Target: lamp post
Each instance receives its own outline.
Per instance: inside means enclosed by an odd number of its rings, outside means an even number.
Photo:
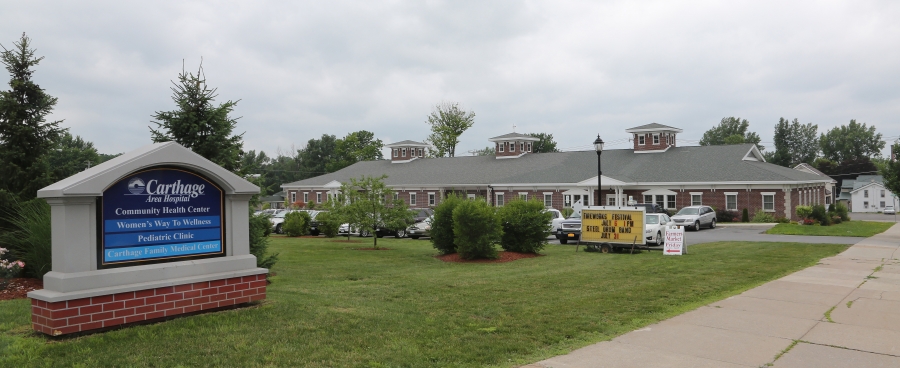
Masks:
[[[598,193],[597,198],[595,201],[596,205],[599,206],[601,205],[601,195],[602,191],[601,186],[602,181],[601,158],[604,142],[598,134],[597,139],[593,142],[598,158]]]

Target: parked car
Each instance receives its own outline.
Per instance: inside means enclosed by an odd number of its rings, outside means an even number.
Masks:
[[[351,227],[349,223],[344,223],[339,226],[338,234],[342,236],[347,236],[349,232],[349,234],[357,234],[361,237],[368,237],[370,233],[366,230],[361,230],[357,228]]]
[[[649,214],[652,213],[664,213],[668,214],[667,211],[658,204],[654,203],[638,203],[633,206],[633,207],[644,207],[645,209],[645,213]],[[632,207],[632,206],[628,206],[628,207]]]
[[[311,211],[310,216],[311,216],[310,227],[310,234],[314,236],[318,236],[321,232],[319,229],[319,223],[316,219],[320,214],[328,211]]]
[[[551,220],[549,225],[550,227],[550,231],[555,233],[560,227],[561,223],[565,219],[561,212],[558,210],[550,208],[545,210],[545,212],[551,213]]]
[[[283,234],[283,224],[285,217],[288,213],[293,212],[293,210],[279,210],[273,215],[268,219],[272,225],[272,230],[277,234]]]
[[[411,208],[410,210],[416,211],[416,215],[415,215],[413,220],[413,224],[418,223],[424,221],[430,217],[434,215],[434,210],[431,208]]]
[[[703,227],[715,228],[717,219],[715,211],[710,206],[690,206],[682,208],[672,218],[676,225],[690,227],[697,232]]]
[[[893,205],[888,205],[884,207],[883,213],[892,215],[895,214],[895,210]]]
[[[667,214],[652,213],[645,215],[645,234],[646,240],[660,246],[664,245],[666,228],[667,226],[671,226],[675,224]]]
[[[419,222],[418,222],[406,229],[408,236],[413,239],[418,239],[421,237],[430,237],[431,224],[433,220],[433,217],[429,217],[424,220]]]

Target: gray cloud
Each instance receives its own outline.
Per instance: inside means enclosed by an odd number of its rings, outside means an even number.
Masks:
[[[63,119],[72,132],[94,142],[102,152],[122,152],[150,142],[148,128],[153,112],[172,109],[170,84],[182,67],[194,72],[202,57],[209,84],[219,89],[219,101],[238,100],[239,132],[245,131],[245,148],[272,153],[326,134],[342,135],[360,129],[370,130],[386,142],[424,138],[429,132],[424,120],[436,102],[457,101],[477,113],[475,126],[463,135],[459,151],[483,148],[490,137],[516,131],[553,133],[562,148],[587,149],[598,132],[616,148],[627,148],[625,128],[655,122],[683,128],[682,142],[696,141],[724,116],[743,116],[767,142],[779,117],[817,123],[821,131],[855,120],[873,125],[891,141],[898,136],[898,72],[900,29],[895,24],[900,6],[888,1],[850,2],[601,2],[437,1],[415,2],[152,2],[137,4],[111,1],[65,2],[30,2],[5,5],[0,18],[0,43],[8,47],[25,30],[44,59],[36,74],[37,82],[60,101],[53,118]]]

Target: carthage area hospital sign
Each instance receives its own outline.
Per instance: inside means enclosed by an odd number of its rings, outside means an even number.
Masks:
[[[102,195],[102,238],[99,264],[103,267],[121,264],[162,260],[219,256],[224,254],[224,232],[223,190],[211,181],[200,175],[183,169],[162,167],[143,170],[129,175],[112,184]]]

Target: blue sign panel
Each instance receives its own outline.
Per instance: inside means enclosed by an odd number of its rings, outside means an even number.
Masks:
[[[100,259],[101,267],[120,264],[224,255],[224,230],[223,191],[216,184],[202,176],[186,170],[174,168],[153,168],[130,174],[113,184],[103,192],[102,207]]]

